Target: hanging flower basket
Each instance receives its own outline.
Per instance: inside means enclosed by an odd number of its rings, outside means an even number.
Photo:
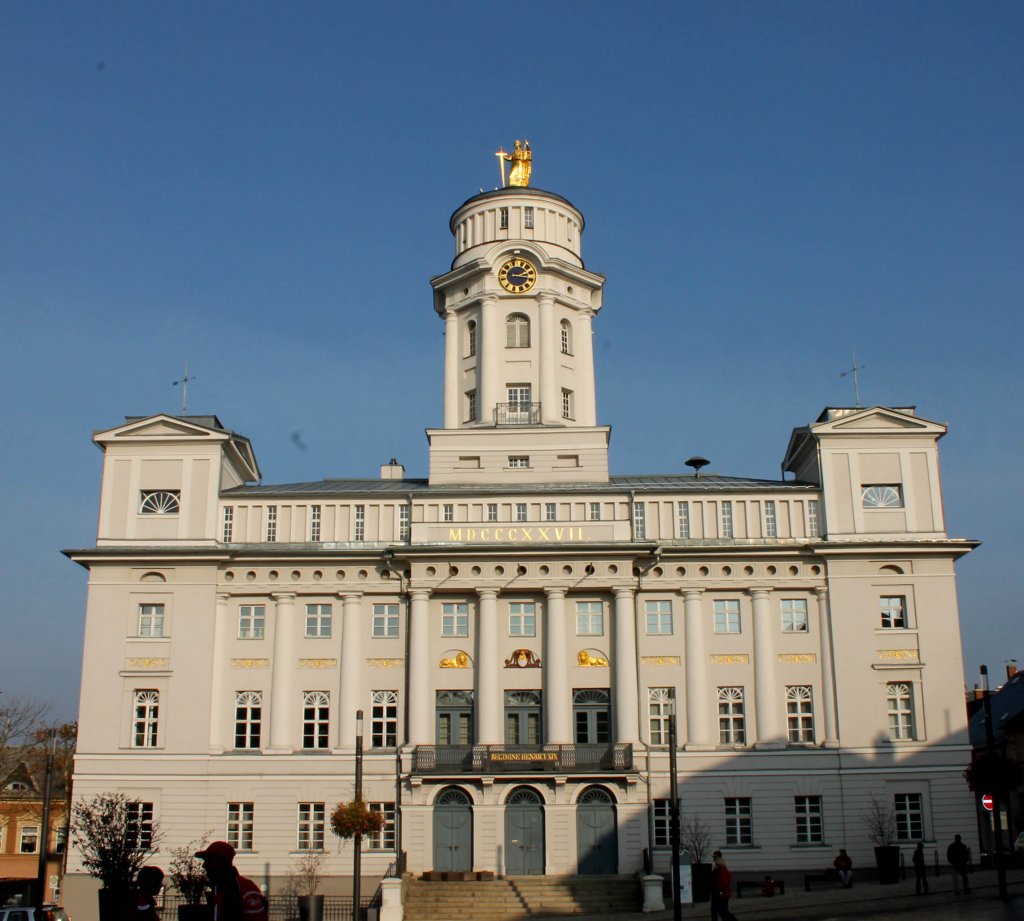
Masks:
[[[385,823],[385,818],[382,812],[369,811],[364,801],[357,800],[345,803],[339,803],[331,814],[331,828],[334,834],[343,839],[350,839],[357,836],[365,836],[381,831]]]

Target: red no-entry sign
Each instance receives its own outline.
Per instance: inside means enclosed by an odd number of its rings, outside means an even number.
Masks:
[[[988,794],[983,794],[981,798],[981,802],[984,809],[988,811],[993,811],[994,803],[992,795]]]

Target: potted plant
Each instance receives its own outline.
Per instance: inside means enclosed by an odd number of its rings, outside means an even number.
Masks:
[[[680,847],[689,854],[691,859],[692,885],[694,902],[710,901],[711,891],[712,867],[707,861],[710,844],[710,831],[698,817],[694,816],[680,822]]]
[[[879,881],[884,884],[891,884],[899,881],[900,867],[896,820],[894,810],[876,797],[872,796],[868,809],[862,814],[862,819],[868,831],[868,838],[873,842]]]
[[[172,884],[184,901],[177,909],[178,921],[210,921],[212,917],[212,910],[205,900],[209,884],[203,864],[195,855],[198,851],[203,850],[208,842],[205,837],[190,842],[186,845],[170,849],[171,858],[169,868],[169,873]]]
[[[291,885],[297,897],[300,921],[323,921],[324,896],[317,892],[322,875],[321,870],[327,855],[322,851],[311,851],[303,854],[295,861],[291,874]]]
[[[149,856],[155,852],[160,830],[155,822],[143,829],[139,825],[139,816],[135,801],[122,794],[99,794],[90,800],[75,804],[71,826],[73,842],[80,854],[83,866],[89,874],[100,880],[99,903],[101,921],[120,921],[127,894],[138,871]]]

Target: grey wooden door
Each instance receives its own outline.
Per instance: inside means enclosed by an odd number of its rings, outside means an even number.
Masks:
[[[467,794],[456,788],[449,788],[441,793],[434,805],[433,816],[434,843],[433,850],[433,869],[437,871],[469,871],[473,868],[472,845],[472,806]]]
[[[507,875],[543,875],[545,864],[544,841],[545,837],[543,804],[539,794],[528,788],[519,788],[510,795],[505,807],[505,846]]]
[[[614,801],[608,792],[595,786],[583,792],[577,806],[578,874],[613,875],[618,873],[617,826]]]

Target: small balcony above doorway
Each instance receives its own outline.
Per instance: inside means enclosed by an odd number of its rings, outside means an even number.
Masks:
[[[633,751],[631,743],[596,743],[592,744],[504,745],[419,745],[414,749],[412,774],[440,775],[475,774],[479,775],[535,773],[564,774],[627,773],[633,770]]]
[[[509,402],[496,404],[494,413],[496,425],[533,425],[540,424],[541,418],[541,402]]]

